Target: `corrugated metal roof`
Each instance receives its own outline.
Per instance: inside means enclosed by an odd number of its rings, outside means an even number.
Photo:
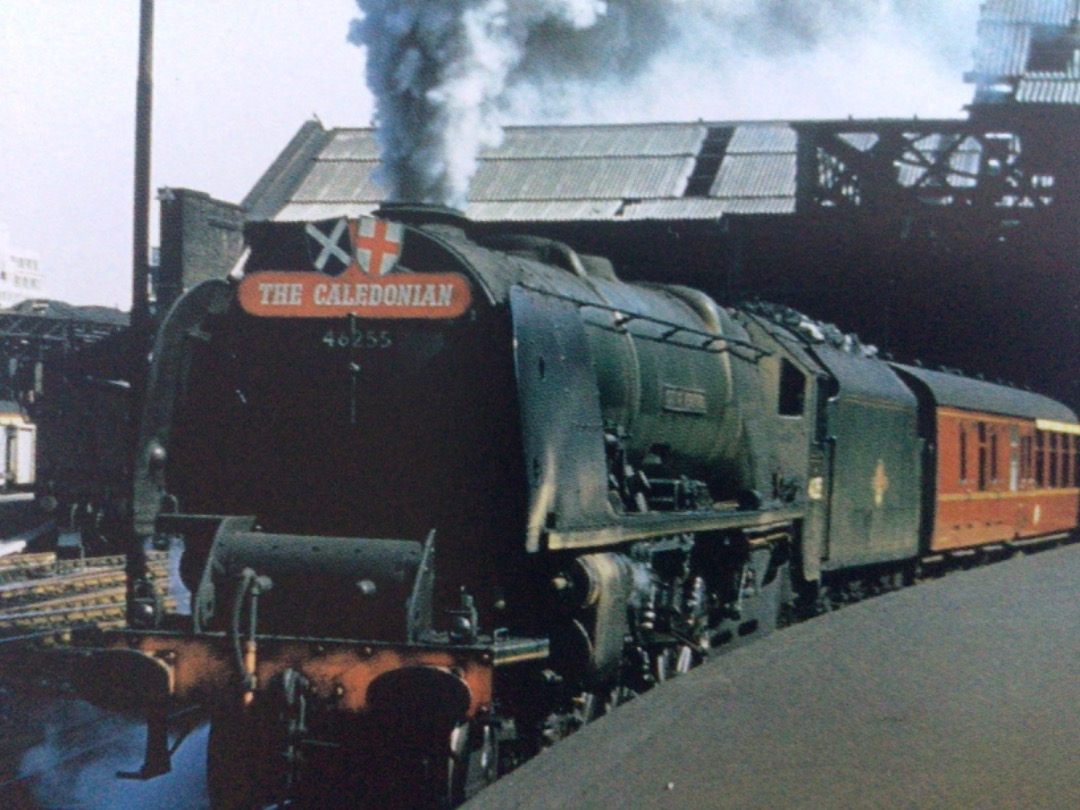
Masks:
[[[511,222],[536,221],[561,222],[584,220],[616,220],[618,211],[624,205],[621,200],[593,200],[510,201],[504,202],[478,201],[470,202],[465,213],[472,220],[490,222],[506,221]]]
[[[1000,21],[1004,22],[1066,26],[1080,14],[1080,0],[984,0],[982,7],[982,19],[986,21]]]
[[[796,210],[796,202],[794,197],[760,197],[762,198],[738,199],[732,199],[724,200],[725,213],[731,214],[774,215],[793,214]]]
[[[616,158],[599,156],[591,158],[508,160],[485,160],[473,180],[471,191],[471,199],[495,201],[543,199],[564,200],[591,199],[614,199],[677,196],[682,192],[694,165],[693,157]]]
[[[528,222],[702,220],[717,219],[730,214],[787,215],[795,213],[795,200],[789,197],[761,198],[749,199],[681,198],[627,202],[619,200],[490,201],[470,202],[464,214],[475,222]],[[326,202],[322,203],[297,203],[286,206],[276,217],[277,221],[314,221],[344,216],[354,217],[371,214],[379,205],[375,203]]]
[[[796,212],[800,137],[816,138],[814,126],[782,121],[734,122],[698,121],[617,125],[513,126],[506,128],[501,145],[483,151],[470,190],[469,216],[482,221],[561,221],[607,219],[710,219],[729,214],[783,215]],[[250,219],[303,219],[369,212],[379,205],[385,191],[372,179],[381,153],[373,128],[325,129],[317,120],[306,123],[244,201]],[[1033,38],[1046,52],[1036,51],[1035,66],[1065,67],[1069,52],[1069,31],[1080,19],[1080,0],[983,0],[973,76],[979,87],[976,98],[1035,104],[1080,105],[1080,56],[1063,73],[1034,73],[1028,70]],[[949,173],[942,178],[938,159],[952,142],[922,140],[895,164],[901,187],[943,182],[954,189],[976,186],[983,155],[975,141],[949,153]],[[859,151],[870,153],[878,145],[879,133],[856,126],[851,132],[838,129],[832,135]],[[817,178],[802,178],[812,187]],[[929,178],[927,165],[938,173]]]
[[[332,139],[335,131],[326,131],[319,121],[309,120],[303,124],[280,155],[272,163],[241,203],[247,218],[251,221],[271,220],[277,218],[283,208],[291,203],[296,190],[311,169],[312,163]]]
[[[478,221],[557,221],[715,219],[727,214],[783,215],[794,213],[796,132],[787,124],[748,124],[735,127],[732,152],[722,162],[710,197],[682,197],[696,162],[696,151],[683,152],[689,146],[699,149],[708,128],[696,123],[684,125],[647,125],[604,127],[520,127],[511,129],[507,144],[483,157],[472,184],[467,216]],[[384,193],[374,180],[378,151],[372,130],[345,129],[328,132],[325,147],[310,157],[306,174],[300,171],[296,186],[273,216],[280,221],[295,221],[367,214],[377,208]],[[602,153],[608,147],[623,157]]]
[[[274,218],[275,221],[286,222],[301,222],[316,221],[341,217],[356,217],[368,215],[379,207],[377,203],[368,203],[338,201],[334,202],[299,202],[287,204]]]
[[[986,77],[1021,77],[1029,74],[1028,67],[1034,45],[1057,35],[1066,36],[1071,26],[1080,21],[1080,0],[986,0],[978,27],[978,36],[974,53],[974,73]]]
[[[60,301],[48,299],[28,299],[15,304],[4,312],[32,316],[36,318],[68,321],[75,322],[79,321],[101,325],[121,327],[127,326],[129,322],[129,314],[114,308],[102,306],[79,306]]]
[[[333,138],[322,151],[319,159],[328,160],[366,160],[379,161],[380,151],[375,135],[375,131],[371,129],[338,129],[333,131]]]
[[[777,197],[785,196],[794,197],[796,189],[796,160],[793,152],[789,154],[754,154],[728,155],[724,158],[710,192],[710,196],[720,198]]]
[[[729,214],[786,215],[795,212],[795,202],[793,198],[720,199],[699,197],[681,198],[653,199],[626,202],[607,200],[486,202],[471,202],[466,211],[466,216],[476,221],[507,222],[521,221],[552,222],[583,221],[651,221],[719,219]]]
[[[788,124],[749,124],[736,127],[726,151],[730,154],[755,153],[795,153],[798,139],[796,131]]]
[[[327,161],[320,158],[313,163],[310,170],[292,196],[292,202],[363,201],[379,201],[385,192],[372,178],[373,173],[378,166],[377,162],[342,160]]]
[[[1030,29],[1022,26],[982,23],[979,27],[979,33],[974,52],[974,69],[977,74],[993,76],[1019,76],[1025,71],[1030,42]]]
[[[512,127],[503,146],[485,153],[471,185],[468,215],[479,221],[547,221],[713,219],[729,214],[788,215],[796,212],[800,128],[788,122],[696,123],[682,124]],[[379,206],[385,192],[374,180],[379,150],[372,129],[325,130],[319,123],[309,121],[245,200],[250,219],[304,220],[368,213]],[[977,146],[960,150],[951,158],[954,173],[946,182],[955,187],[969,185],[981,158]],[[900,167],[900,183],[911,187],[925,178],[925,160],[913,152],[909,164]],[[862,151],[871,150],[879,136],[876,132],[840,131],[838,137]],[[713,155],[705,138],[710,130],[732,134],[722,155]],[[918,144],[929,153],[945,148],[952,141],[930,141]]]
[[[656,199],[637,201],[626,205],[620,213],[619,219],[643,221],[654,220],[670,220],[689,219],[700,220],[719,219],[727,212],[724,201],[707,198]]]
[[[1080,78],[1070,78],[1066,79],[1054,78],[1024,78],[1018,85],[1015,96],[1017,101],[1023,103],[1052,104],[1080,104]]]
[[[526,127],[507,127],[501,147],[485,149],[481,154],[482,159],[499,158],[522,159],[592,157],[667,157],[679,155],[689,156],[697,153],[707,133],[707,127],[701,123],[668,123],[600,126]]]
[[[725,215],[738,214],[773,215],[786,215],[795,213],[795,200],[791,197],[761,197],[746,199],[685,198],[662,200],[645,200],[626,205],[619,219],[631,220],[695,220],[718,219]]]

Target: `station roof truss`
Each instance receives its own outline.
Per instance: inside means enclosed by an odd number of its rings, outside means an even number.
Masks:
[[[126,313],[103,307],[78,307],[54,301],[27,301],[8,309],[0,309],[0,346],[9,349],[20,346],[53,345],[76,348],[92,344],[126,328],[128,324]]]
[[[1054,204],[1058,183],[1053,175],[1027,164],[1023,135],[997,127],[981,127],[965,119],[923,120],[880,119],[831,121],[699,122],[614,125],[508,127],[503,145],[482,152],[465,214],[479,223],[570,222],[714,221],[729,216],[827,215],[831,211],[893,211],[943,214],[953,212],[1016,216]],[[327,128],[313,121],[305,123],[242,203],[250,221],[302,221],[368,214],[378,208],[384,197],[377,179],[379,152],[373,129]]]

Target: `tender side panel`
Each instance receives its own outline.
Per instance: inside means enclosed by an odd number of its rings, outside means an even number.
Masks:
[[[1080,511],[1080,427],[1060,423],[1052,429],[1040,429],[1035,420],[942,407],[937,410],[937,508],[930,550],[937,552],[1073,531]]]
[[[825,405],[825,422],[830,449],[828,485],[829,520],[824,570],[905,560],[917,555],[921,497],[921,457],[924,444],[918,434],[916,398],[885,363],[871,357],[820,347],[815,350],[838,383],[838,392]]]
[[[836,439],[833,449],[830,502],[831,512],[826,569],[907,559],[915,555],[918,534],[920,481],[918,460],[921,448],[916,436],[913,411],[905,407],[847,397],[834,403],[829,416],[831,433]]]

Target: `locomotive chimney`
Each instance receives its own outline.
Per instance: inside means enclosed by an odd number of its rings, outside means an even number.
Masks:
[[[460,209],[436,204],[397,202],[384,202],[374,213],[376,217],[435,231],[450,231],[459,236],[463,235],[471,222]]]

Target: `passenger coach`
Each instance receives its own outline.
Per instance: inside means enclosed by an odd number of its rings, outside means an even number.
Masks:
[[[1080,508],[1080,426],[1072,409],[1047,397],[958,375],[909,366],[893,365],[918,397],[920,405],[920,432],[927,444],[923,480],[935,489],[927,493],[923,522],[924,552],[934,553],[1027,539],[1064,537],[1076,527]]]

